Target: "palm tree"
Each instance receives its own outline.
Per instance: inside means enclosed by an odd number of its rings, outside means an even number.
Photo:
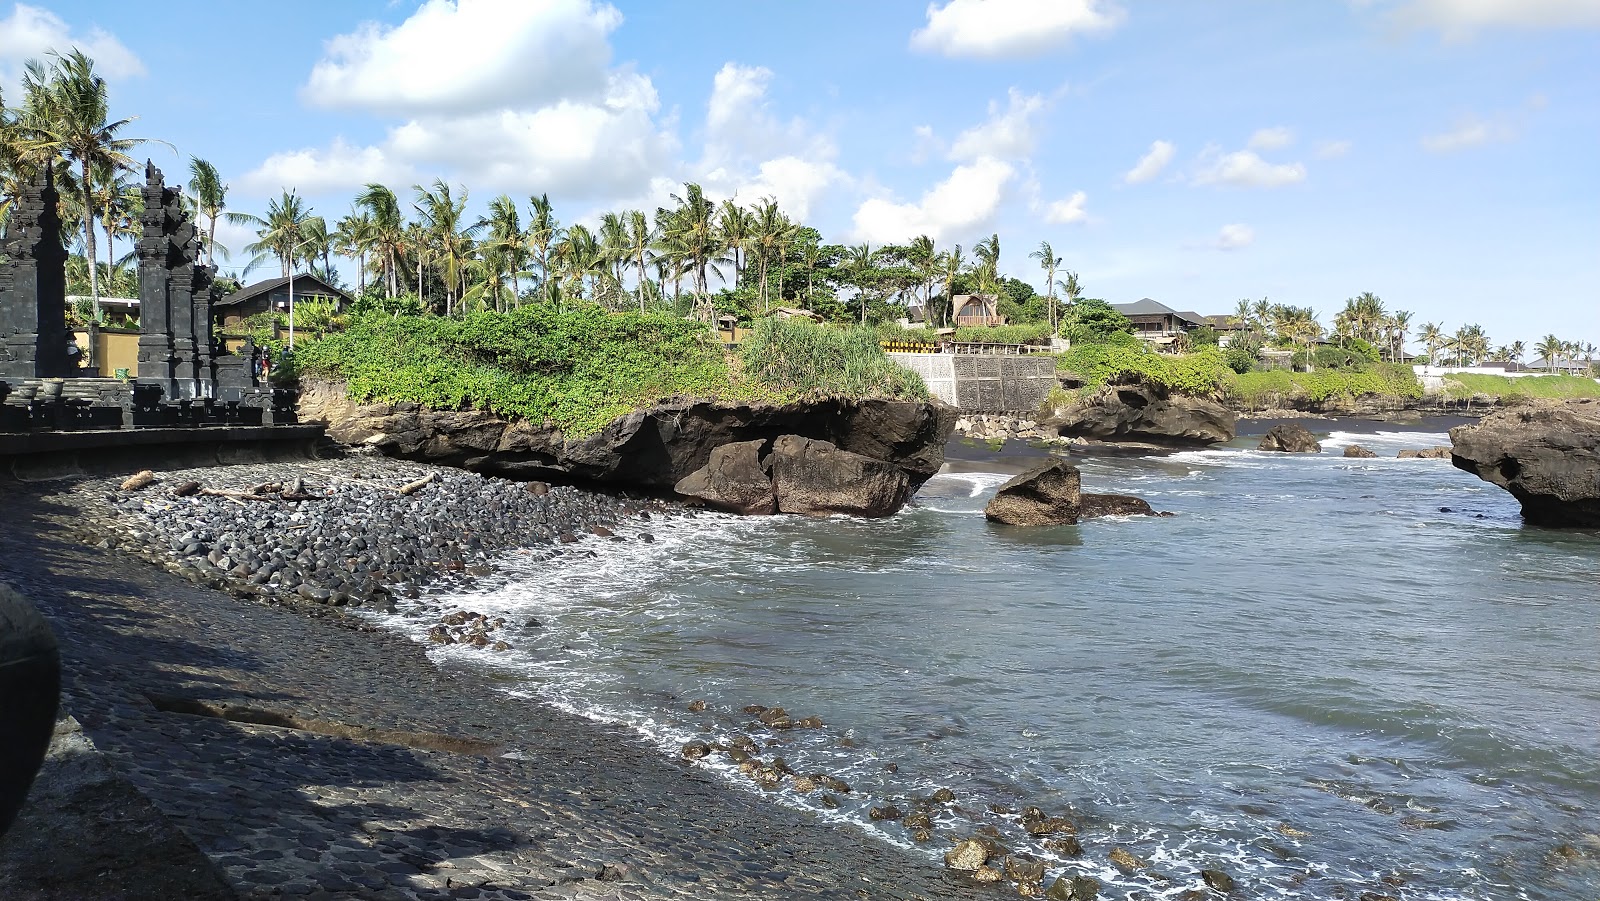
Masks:
[[[453,197],[451,186],[437,178],[429,189],[414,184],[415,200],[414,207],[418,212],[440,268],[441,277],[445,285],[446,314],[450,315],[454,309],[454,302],[464,290],[465,263],[471,256],[473,237],[482,227],[481,223],[463,226],[463,217],[468,197],[467,192],[463,189],[459,198]]]
[[[244,248],[252,257],[244,269],[248,271],[269,257],[276,258],[280,264],[283,278],[289,278],[294,263],[300,258],[302,246],[310,234],[311,220],[321,218],[312,216],[310,208],[294,190],[283,191],[279,199],[270,200],[265,217],[239,212],[227,212],[229,222],[255,227],[258,240]]]
[[[684,196],[670,195],[677,208],[669,212],[669,230],[671,239],[680,246],[695,278],[697,311],[700,318],[709,322],[711,313],[708,289],[708,272],[714,274],[720,279],[722,275],[716,264],[724,260],[723,253],[727,248],[716,227],[715,206],[706,198],[699,184],[686,183]]]
[[[32,60],[25,68],[24,89],[30,96],[18,125],[23,130],[23,152],[48,165],[51,157],[62,157],[78,165],[80,180],[78,186],[83,211],[83,230],[94,316],[100,318],[99,288],[93,223],[95,207],[92,199],[95,169],[131,169],[135,163],[128,152],[146,141],[119,135],[136,117],[110,120],[107,82],[94,71],[94,62],[79,49],[66,55],[51,53],[55,60],[49,71]]]
[[[113,244],[117,234],[137,236],[131,224],[135,213],[143,208],[142,192],[127,178],[129,170],[100,164],[96,165],[92,201],[106,238],[107,267],[114,267],[118,261]]]
[[[353,211],[338,221],[333,238],[333,250],[340,255],[357,260],[358,292],[364,293],[366,288],[366,257],[374,245],[376,231],[370,213]]]
[[[385,186],[369,182],[355,199],[356,205],[364,209],[371,221],[370,248],[379,255],[389,299],[395,298],[399,291],[399,264],[407,243],[406,225],[396,195]]]
[[[550,265],[552,246],[562,238],[562,230],[552,211],[552,206],[546,193],[530,198],[530,221],[526,238],[528,245],[540,267],[541,289],[546,301],[554,303],[555,299],[552,293],[554,286]]]
[[[1064,278],[1056,280],[1056,287],[1061,293],[1066,302],[1068,307],[1075,307],[1082,291],[1079,275],[1074,271],[1066,269]]]
[[[869,243],[865,242],[845,249],[844,266],[848,281],[856,290],[856,296],[861,308],[861,324],[866,325],[869,305],[868,288],[874,284],[878,269],[879,251],[873,249]]]
[[[647,269],[647,255],[651,249],[655,236],[649,220],[645,213],[639,210],[629,210],[626,217],[627,253],[632,264],[638,271],[638,297],[641,313],[645,312],[646,296],[645,286],[649,284]]]
[[[1547,372],[1553,372],[1558,359],[1565,349],[1565,342],[1552,334],[1548,334],[1535,345],[1534,352],[1543,357],[1546,363]]]
[[[755,227],[755,216],[748,210],[740,206],[731,198],[723,201],[718,210],[717,227],[721,238],[733,254],[734,278],[734,289],[740,286],[744,267],[747,263],[746,255]]]
[[[1391,362],[1401,362],[1405,352],[1405,341],[1413,314],[1411,311],[1397,310],[1388,317],[1388,326],[1390,333],[1392,351],[1390,357]]]
[[[492,256],[493,265],[489,267],[496,309],[501,309],[500,299],[504,278],[509,269],[512,302],[514,306],[521,294],[518,276],[528,252],[520,223],[520,217],[515,201],[506,194],[501,194],[489,203],[489,215],[479,221],[478,227],[488,229],[489,236],[482,249],[487,263]]]
[[[629,260],[628,251],[629,246],[626,227],[621,214],[613,211],[602,214],[600,231],[598,236],[604,256],[611,269],[613,278],[619,286],[622,281],[622,273],[624,266]]]
[[[197,157],[191,157],[190,164],[191,175],[189,187],[194,196],[195,209],[206,219],[206,262],[208,266],[213,264],[216,224],[226,207],[225,199],[228,188],[222,181],[214,165],[208,161]]]
[[[767,197],[756,210],[748,239],[757,259],[759,270],[759,297],[764,311],[770,312],[770,303],[768,299],[769,272],[772,258],[783,254],[791,238],[793,226],[780,210],[775,199]]]
[[[311,271],[325,281],[334,281],[330,258],[335,243],[333,234],[329,232],[325,219],[319,215],[308,218],[304,231],[304,238],[301,245],[302,257]],[[316,263],[320,260],[321,270],[316,269]]]
[[[1051,334],[1056,334],[1057,326],[1055,303],[1055,270],[1062,262],[1061,258],[1055,256],[1053,249],[1047,241],[1041,241],[1039,248],[1029,255],[1031,259],[1035,259],[1040,261],[1041,268],[1045,270],[1047,275],[1047,303],[1048,321]]]
[[[974,249],[975,260],[974,271],[978,284],[978,294],[998,294],[1000,243],[997,234],[992,234],[990,238],[979,242]]]
[[[576,283],[581,294],[582,282],[586,277],[591,279],[589,299],[598,301],[600,294],[600,276],[606,272],[607,264],[604,249],[598,238],[586,226],[575,224],[566,230],[563,239],[552,248],[551,253],[565,279]]]
[[[1418,337],[1428,352],[1428,366],[1435,366],[1435,358],[1438,351],[1445,343],[1445,336],[1439,323],[1430,322],[1422,325]]]
[[[953,310],[953,287],[955,279],[960,275],[965,265],[962,248],[958,243],[952,250],[945,253],[941,256],[941,266],[944,284],[945,302],[946,306]],[[938,321],[942,327],[945,321],[943,308]]]

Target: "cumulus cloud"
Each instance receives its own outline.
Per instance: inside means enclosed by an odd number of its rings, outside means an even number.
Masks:
[[[1319,159],[1332,159],[1342,157],[1349,153],[1353,146],[1352,142],[1348,140],[1325,140],[1317,144],[1315,154]]]
[[[1505,124],[1486,121],[1472,115],[1458,121],[1457,125],[1449,131],[1422,137],[1421,143],[1424,148],[1435,153],[1446,153],[1490,143],[1511,140],[1514,136],[1512,129]]]
[[[898,203],[882,198],[870,198],[859,207],[853,218],[854,232],[858,238],[874,243],[903,242],[924,233],[937,240],[974,233],[993,221],[1009,186],[1016,176],[1016,170],[1006,161],[985,157],[956,167],[949,177],[925,193],[917,203]]]
[[[1175,144],[1162,140],[1152,142],[1150,149],[1124,177],[1124,181],[1129,184],[1145,183],[1152,180],[1163,171],[1175,156],[1176,150]]]
[[[929,3],[925,25],[913,33],[910,43],[913,49],[952,57],[999,58],[1042,54],[1065,46],[1073,35],[1081,33],[1102,33],[1114,29],[1125,18],[1122,10],[1108,0],[950,0],[944,3]]]
[[[1229,224],[1222,227],[1216,240],[1215,247],[1220,250],[1227,251],[1242,249],[1253,243],[1255,236],[1254,230],[1246,224]]]
[[[0,85],[10,88],[20,83],[23,64],[30,59],[43,59],[52,51],[66,54],[75,48],[80,49],[95,61],[97,71],[109,79],[143,75],[146,71],[140,59],[113,35],[95,26],[84,32],[74,32],[61,17],[49,10],[18,3],[9,17],[0,20]]]
[[[623,19],[614,7],[589,0],[428,0],[402,23],[393,27],[369,23],[327,42],[323,57],[314,67],[302,95],[311,104],[327,107],[350,107],[402,114],[439,113],[462,114],[512,106],[535,106],[572,98],[597,99],[607,91],[607,68],[610,62],[609,34]]]
[[[1046,208],[1044,217],[1046,222],[1050,224],[1070,224],[1084,222],[1088,217],[1086,206],[1087,197],[1085,192],[1077,191],[1067,198],[1053,202]]]
[[[1287,127],[1281,126],[1257,130],[1250,138],[1247,146],[1255,150],[1270,151],[1283,149],[1293,144],[1295,139],[1293,131]]]
[[[1507,28],[1542,29],[1585,27],[1600,27],[1600,4],[1592,0],[1406,0],[1388,10],[1387,17],[1392,23],[1403,28],[1439,30],[1447,40],[1463,40],[1483,30]]]
[[[1003,109],[996,100],[989,103],[989,119],[958,136],[948,153],[952,159],[971,160],[986,156],[1004,159],[1021,159],[1031,155],[1036,145],[1034,119],[1049,105],[1043,95],[1027,95],[1012,87],[1008,93],[1008,103]]]
[[[1220,155],[1213,152],[1203,155],[1200,167],[1195,173],[1192,180],[1195,185],[1220,184],[1241,187],[1276,188],[1300,182],[1306,178],[1306,169],[1301,163],[1274,164],[1268,162],[1252,151],[1244,150]]]
[[[337,137],[328,148],[305,148],[273,154],[259,166],[240,179],[240,187],[252,193],[270,194],[282,189],[311,193],[342,189],[374,182],[383,183],[412,181],[415,173],[410,167],[391,158],[382,148],[352,145]]]

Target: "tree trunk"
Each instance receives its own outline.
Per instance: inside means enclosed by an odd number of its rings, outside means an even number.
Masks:
[[[208,267],[214,265],[214,254],[215,232],[217,217],[216,212],[211,212],[208,217],[207,242],[207,248],[206,264]]]
[[[82,197],[85,220],[84,225],[87,258],[89,269],[93,317],[98,323],[101,313],[95,237],[93,230],[94,209],[92,205],[91,190],[91,176],[88,161],[83,161],[82,166]],[[91,346],[90,353],[91,359],[87,361],[92,364],[98,362],[92,359],[93,351]]]

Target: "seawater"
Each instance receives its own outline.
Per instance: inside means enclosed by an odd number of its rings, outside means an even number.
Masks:
[[[1319,456],[1260,453],[1243,446],[1139,457],[1077,459],[1086,489],[1135,494],[1176,517],[1114,519],[1032,531],[988,525],[981,513],[997,486],[1034,460],[966,454],[925,486],[912,506],[889,520],[699,517],[644,522],[655,543],[587,541],[552,559],[526,552],[502,559],[502,577],[467,594],[437,596],[396,624],[420,637],[442,606],[508,617],[511,653],[433,649],[445,663],[499,668],[513,691],[601,720],[630,726],[674,755],[682,742],[748,731],[802,772],[825,771],[852,784],[836,810],[790,791],[770,793],[773,802],[805,806],[937,859],[953,837],[993,824],[1012,848],[1047,857],[1053,874],[1083,871],[1106,882],[1105,897],[1177,898],[1212,866],[1232,874],[1251,898],[1358,897],[1363,891],[1405,899],[1600,899],[1600,534],[1526,528],[1510,495],[1438,460],[1395,460],[1397,449],[1449,443],[1442,433],[1332,433]],[[917,846],[897,823],[870,821],[869,808],[924,797],[945,786],[958,795],[935,819],[937,839]],[[1029,804],[1078,822],[1084,858],[1055,858],[1022,832],[1013,812]],[[826,728],[769,734],[739,710],[747,704],[782,705],[795,717],[820,715]],[[1106,862],[1117,845],[1150,862],[1150,870],[1125,875]],[[1339,456],[1355,440],[1384,456],[1366,461]]]

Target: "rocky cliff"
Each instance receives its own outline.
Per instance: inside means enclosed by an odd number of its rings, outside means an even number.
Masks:
[[[1600,528],[1600,401],[1588,399],[1556,403],[1547,403],[1497,411],[1476,424],[1451,429],[1451,463],[1509,491],[1522,504],[1523,519],[1532,524],[1560,527]]]
[[[562,481],[668,492],[680,481],[708,464],[714,449],[737,442],[760,441],[768,445],[786,434],[826,442],[840,450],[890,464],[903,472],[912,491],[937,472],[944,459],[944,446],[954,428],[956,411],[943,405],[891,400],[835,398],[788,404],[749,404],[670,398],[612,421],[594,435],[572,440],[553,428],[475,410],[435,410],[404,402],[359,404],[349,398],[342,383],[308,381],[302,385],[300,420],[326,422],[328,435],[343,444],[372,446],[391,456],[457,466],[495,476]]]
[[[1088,438],[1105,441],[1127,441],[1174,445],[1200,446],[1231,441],[1235,436],[1236,416],[1220,405],[1207,400],[1169,393],[1161,388],[1149,385],[1108,385],[1087,399],[1059,409],[1045,411],[1040,424],[1056,429],[1061,436]]]

